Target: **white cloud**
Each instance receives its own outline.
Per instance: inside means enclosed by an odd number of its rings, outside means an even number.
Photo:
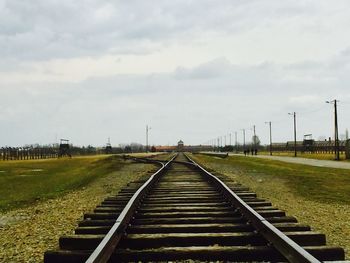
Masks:
[[[217,78],[223,75],[228,74],[230,73],[231,63],[225,58],[220,58],[201,65],[193,69],[187,69],[183,67],[179,67],[177,68],[175,73],[175,77],[180,79],[183,78],[192,78],[196,79],[197,78],[201,79],[212,78]]]
[[[187,68],[182,72],[178,70],[168,73],[140,75],[115,75],[91,78],[78,83],[38,83],[27,86],[11,85],[0,88],[1,108],[1,121],[3,125],[0,144],[22,144],[42,140],[39,142],[51,142],[56,135],[69,138],[76,144],[103,144],[107,137],[112,137],[114,142],[143,141],[145,123],[152,124],[152,142],[161,144],[174,143],[180,138],[192,143],[202,143],[207,139],[246,127],[249,139],[249,129],[253,124],[257,125],[257,131],[264,143],[267,137],[264,121],[272,120],[275,129],[274,138],[279,141],[290,139],[288,134],[290,122],[287,112],[297,111],[299,135],[310,133],[316,136],[331,135],[332,111],[324,101],[337,94],[343,101],[350,98],[350,94],[334,72],[333,81],[329,83],[322,78],[314,79],[312,89],[308,78],[292,78],[296,71],[285,65],[266,63],[248,66],[235,65],[225,58],[220,58],[191,68]],[[340,114],[341,130],[349,123],[348,115]],[[303,70],[305,76],[313,72],[313,68]],[[350,109],[347,104],[343,104],[342,113]],[[22,132],[27,130],[31,132],[22,137]],[[7,134],[6,130],[11,130],[11,134]]]
[[[294,45],[312,43],[324,38],[326,30],[330,38],[339,37],[340,33],[332,28],[342,23],[345,27],[348,20],[347,11],[350,7],[346,1],[338,1],[337,5],[330,5],[325,1],[278,1],[274,0],[262,1],[221,1],[219,5],[214,1],[208,0],[197,2],[190,2],[182,0],[168,2],[160,1],[105,1],[89,0],[72,2],[67,0],[59,1],[38,0],[31,2],[12,0],[3,2],[0,11],[1,22],[0,41],[0,53],[2,57],[25,59],[48,59],[102,55],[111,52],[122,54],[143,52],[144,42],[159,43],[165,46],[171,43],[190,41],[195,38],[202,38],[211,33],[218,36],[228,36],[239,38],[249,36],[252,41],[258,40],[262,46],[270,44],[269,37],[274,36],[279,44],[284,44],[283,38],[288,41],[292,40]],[[324,52],[324,45],[319,43],[320,47]],[[293,40],[298,33],[299,37]]]
[[[341,130],[348,126],[349,95],[348,89],[350,85],[349,66],[350,59],[348,30],[350,5],[348,1],[340,0],[335,4],[326,0],[292,1],[265,0],[261,1],[224,0],[219,2],[210,0],[196,1],[177,0],[173,1],[102,1],[94,0],[74,1],[38,0],[32,1],[0,0],[0,118],[1,122],[0,145],[18,145],[37,142],[50,143],[55,136],[71,138],[75,144],[103,144],[108,136],[115,142],[144,141],[144,127],[147,122],[152,125],[151,139],[155,143],[174,143],[180,138],[192,143],[200,143],[217,136],[256,124],[263,141],[268,137],[265,121],[273,121],[275,140],[289,140],[290,121],[287,112],[298,111],[299,134],[310,133],[325,135],[331,134],[332,109],[323,100],[337,98],[344,102],[339,114]]]
[[[322,99],[322,98],[317,95],[302,95],[300,96],[290,97],[289,100],[290,103],[298,105],[298,104],[302,105],[314,103],[318,103],[323,100]]]

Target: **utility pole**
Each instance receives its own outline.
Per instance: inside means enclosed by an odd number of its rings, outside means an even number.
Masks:
[[[253,136],[254,140],[253,138],[254,142],[253,140],[254,146],[254,151],[256,148],[256,134],[255,125],[253,125],[254,138]]]
[[[151,126],[150,128],[147,124],[146,127],[146,152],[148,152],[148,137],[149,131],[151,128]]]
[[[245,149],[245,129],[242,129],[243,133],[243,152]]]
[[[235,143],[236,153],[238,153],[238,149],[237,140],[237,131],[235,131]]]
[[[224,135],[224,146],[228,145],[226,143],[226,135]]]
[[[326,103],[334,104],[334,132],[335,150],[335,158],[336,160],[340,160],[339,140],[338,125],[337,107],[337,102],[339,102],[335,99],[332,101],[326,101]]]
[[[340,153],[339,148],[339,141],[338,124],[337,107],[337,100],[334,100],[334,112],[335,128],[335,140],[336,156],[336,160],[340,160],[339,151]]]
[[[265,124],[269,124],[269,130],[270,144],[270,148],[269,146],[270,150],[269,148],[271,157],[272,155],[272,126],[271,128],[272,124],[271,126],[271,121],[267,122],[265,122]]]
[[[233,134],[229,133],[230,139],[230,146],[232,146],[232,135]]]
[[[296,142],[296,112],[292,112],[294,113],[288,113],[289,115],[293,115],[294,121],[294,157],[297,157],[297,153]]]

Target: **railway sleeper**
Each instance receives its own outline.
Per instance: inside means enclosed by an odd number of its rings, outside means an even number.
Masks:
[[[155,212],[137,213],[135,214],[135,218],[141,219],[148,218],[167,218],[171,217],[175,218],[194,217],[208,217],[213,216],[220,217],[224,217],[241,216],[241,214],[237,211],[233,211],[233,209],[225,211],[203,211],[205,212],[199,211],[192,211],[186,212],[188,211],[174,212]],[[285,216],[285,212],[280,210],[257,210],[259,209],[255,210],[261,215],[264,217],[280,217]]]
[[[198,197],[202,198],[203,197],[210,197],[208,198],[215,197],[221,197],[223,196],[222,193],[217,192],[209,193],[194,192],[190,191],[192,192],[171,193],[164,194],[160,194],[156,193],[156,194],[153,193],[151,194],[152,198],[162,199],[175,198]],[[237,192],[236,194],[240,197],[256,197],[256,194],[251,192]]]
[[[230,206],[231,208],[231,204],[230,203],[225,201],[220,201],[222,202],[208,202],[200,203],[196,202],[188,203],[180,203],[182,202],[176,203],[168,204],[165,206],[170,208],[174,207],[193,207],[191,206],[200,207],[198,206],[205,207],[225,207]],[[164,207],[164,204],[156,204],[158,203],[152,204],[147,204],[143,203],[142,208],[147,209],[147,208],[158,207]]]
[[[221,223],[247,223],[244,219],[240,217],[232,218],[225,218],[205,217],[197,218],[186,218],[178,219],[174,218],[152,219],[133,219],[131,222],[132,226],[134,224],[154,225],[155,224],[198,224]],[[79,227],[88,226],[112,226],[116,221],[112,219],[85,219],[78,223]],[[266,218],[266,220],[273,224],[280,223],[297,223],[296,217],[286,216],[284,217],[276,217]]]
[[[239,216],[241,215],[237,212],[233,211],[226,211],[220,212],[222,211],[205,212],[201,212],[196,211],[192,212],[169,212],[149,213],[137,213],[135,214],[135,218],[139,219],[156,218],[176,218],[197,217],[209,217],[213,216],[220,217],[228,217]]]
[[[125,239],[122,240],[119,246],[121,248],[143,248],[141,249],[150,248],[156,248],[170,246],[180,246],[184,247],[189,246],[210,246],[217,245],[221,246],[242,245],[261,245],[266,244],[266,239],[259,235],[253,232],[238,232],[236,233],[177,233],[155,234],[128,234]],[[325,245],[325,236],[320,233],[309,231],[302,231],[300,232],[286,232],[285,234],[301,246],[316,246]]]
[[[164,187],[166,186],[161,187],[160,188],[158,184],[152,191],[157,192],[176,192],[179,190],[169,187]],[[217,189],[213,186],[207,186],[203,188],[198,189],[197,187],[187,186],[187,188],[183,189],[181,189],[181,191],[187,189],[200,190],[204,191],[213,190]],[[250,188],[249,187],[241,186],[233,186],[232,185],[231,190],[236,191],[246,191],[246,192],[250,190]]]
[[[268,246],[252,246],[248,247],[244,246],[211,246],[199,247],[193,246],[188,248],[178,247],[164,247],[157,249],[145,249],[141,250],[119,249],[113,254],[109,262],[119,262],[142,261],[165,261],[170,260],[174,261],[181,260],[197,260],[207,262],[209,258],[211,261],[250,262],[264,261],[279,262],[285,261],[285,258],[276,250],[272,247]],[[321,261],[327,260],[332,261],[340,258],[344,258],[344,250],[335,247],[321,246],[310,247],[304,247],[310,253]]]
[[[213,261],[242,261],[247,262],[268,261],[281,262],[285,260],[275,249],[269,246],[252,246],[248,247],[240,246],[227,246],[223,247],[217,246],[196,247],[192,246],[184,249],[183,247],[164,247],[157,249],[132,250],[130,249],[117,249],[108,262],[153,261],[151,262],[162,261],[197,260],[207,262],[209,258]],[[85,262],[93,250],[60,250],[58,251],[47,251],[45,254],[44,262],[59,263],[63,262],[68,263]],[[344,251],[341,249],[336,247],[322,246],[309,246],[304,248],[314,256],[320,260],[325,261],[333,261],[344,257]]]
[[[104,212],[106,213],[99,212],[101,213],[88,213],[84,214],[84,219],[117,219],[117,217],[121,214],[119,213],[110,213]]]
[[[140,213],[146,213],[167,212],[179,212],[190,211],[194,212],[198,211],[202,212],[219,211],[231,211],[234,209],[233,208],[227,205],[223,206],[211,206],[213,207],[207,206],[196,206],[192,205],[194,206],[150,206],[146,207],[142,206],[141,208],[137,210],[139,214]]]
[[[78,223],[79,228],[80,227],[89,226],[108,226],[112,227],[115,222],[115,220],[111,219],[94,219],[96,220],[86,219],[88,220],[83,220]]]
[[[113,208],[117,209],[119,208],[123,209],[125,206],[126,205],[116,204],[101,204],[95,207],[98,208]]]
[[[131,222],[131,225],[136,224],[140,225],[142,224],[146,225],[155,224],[188,224],[211,223],[239,223],[246,222],[245,218],[239,217],[215,217],[211,216],[213,217],[198,217],[176,218],[156,218],[138,219],[134,218]],[[265,219],[271,223],[283,222],[296,223],[297,221],[295,217],[286,216],[284,217],[273,217],[267,218]]]
[[[180,246],[184,247],[191,246],[212,246],[216,245],[223,246],[248,245],[262,245],[267,244],[265,239],[261,236],[253,232],[239,232],[235,233],[177,233],[155,234],[129,234],[122,240],[118,246],[119,248],[140,249],[145,249],[176,246]],[[59,239],[60,248],[66,250],[88,250],[95,249],[102,240],[104,235],[86,235],[78,235],[64,236]],[[325,237],[323,234],[309,231],[305,231],[301,232],[287,232],[285,234],[301,246],[320,246],[325,245]]]
[[[248,224],[240,223],[242,224],[234,224],[230,223],[216,224],[212,223],[212,224],[195,224],[155,225],[133,225],[128,228],[128,234],[155,233],[198,233],[205,232],[209,233],[224,232],[241,232],[254,231],[253,227]],[[81,226],[75,229],[75,234],[106,234],[111,229],[112,225],[106,226]],[[297,223],[278,223],[273,225],[281,231],[286,232],[307,231],[311,230],[309,226]]]

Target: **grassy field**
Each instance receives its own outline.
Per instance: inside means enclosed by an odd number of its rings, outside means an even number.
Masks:
[[[333,153],[302,153],[298,152],[297,155],[297,157],[314,159],[325,160],[335,160],[335,154]],[[294,157],[294,152],[273,152],[273,155],[276,156],[283,156]],[[345,159],[345,154],[340,154],[340,160],[345,161],[350,161]],[[259,155],[270,155],[270,152],[265,152],[261,151],[263,152],[259,152]]]
[[[350,170],[319,167],[297,164],[288,163],[272,160],[253,158],[246,158],[242,156],[233,156],[223,159],[200,155],[199,160],[205,164],[208,164],[214,166],[213,168],[223,172],[228,171],[240,174],[250,175],[261,180],[273,180],[276,178],[285,182],[294,193],[310,200],[331,203],[337,203],[350,204]]]
[[[95,156],[56,159],[37,160],[15,161],[0,162],[0,191],[1,195],[0,202],[0,211],[3,211],[24,206],[39,200],[60,196],[68,191],[82,187],[88,184],[96,178],[121,168],[122,164],[119,157],[115,156],[99,155]]]
[[[72,234],[78,223],[82,218],[84,213],[90,212],[108,196],[114,196],[129,182],[137,180],[144,180],[152,174],[159,166],[143,163],[138,163],[115,156],[114,157],[85,159],[83,160],[73,159],[71,164],[76,161],[83,165],[87,165],[87,169],[82,170],[83,174],[92,169],[93,180],[84,187],[79,187],[74,190],[61,192],[57,197],[15,209],[0,213],[0,262],[43,262],[44,251],[48,250],[57,249],[59,237],[63,235],[68,235]],[[75,170],[75,176],[80,176],[79,172]],[[72,171],[67,171],[68,176]],[[60,164],[51,164],[55,166]]]

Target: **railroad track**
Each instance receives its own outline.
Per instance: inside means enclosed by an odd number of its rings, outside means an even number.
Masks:
[[[298,223],[294,217],[286,216],[284,212],[272,206],[270,202],[259,198],[247,188],[224,177],[218,178],[193,162],[181,153],[166,163],[157,162],[162,168],[146,180],[131,183],[116,196],[108,198],[91,213],[86,214],[75,231],[75,235],[61,237],[59,241],[60,249],[56,251],[46,251],[44,262],[93,262],[178,261],[185,260],[247,262],[312,262],[345,260],[343,248],[326,246],[325,235],[312,231],[309,226]]]

